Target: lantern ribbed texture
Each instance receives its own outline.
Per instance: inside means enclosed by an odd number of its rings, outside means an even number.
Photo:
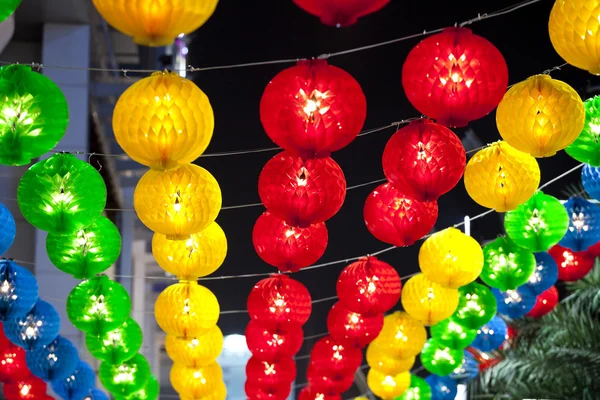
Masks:
[[[600,242],[600,207],[580,197],[573,197],[563,204],[569,216],[569,225],[566,233],[559,243],[562,246],[576,252],[585,251],[590,247]]]
[[[215,325],[204,334],[193,338],[184,338],[171,335],[166,335],[165,346],[167,353],[173,361],[187,367],[197,367],[214,363],[221,352],[223,345],[223,335],[219,327]]]
[[[478,331],[478,335],[472,345],[472,347],[481,351],[486,352],[492,351],[498,349],[506,340],[508,329],[506,322],[500,316],[495,316],[492,320],[481,327]]]
[[[207,395],[203,396],[192,396],[182,395],[180,399],[183,400],[199,400],[197,399],[206,400],[226,400],[227,396],[227,389],[225,383],[222,381],[218,381],[215,386],[212,392]]]
[[[451,373],[449,377],[455,380],[459,384],[467,384],[474,379],[479,375],[480,367],[479,361],[477,361],[473,355],[469,350],[465,350],[463,354],[462,364]]]
[[[367,383],[371,392],[382,399],[393,399],[403,394],[407,390],[410,385],[410,372],[406,371],[393,376],[388,375],[371,368],[367,374]]]
[[[245,335],[248,348],[253,355],[260,360],[269,360],[292,357],[301,349],[303,342],[303,332],[301,328],[299,329],[297,325],[280,324],[276,327],[270,327],[268,323],[264,323],[257,320],[251,320],[246,327]]]
[[[421,353],[420,358],[425,369],[431,373],[441,376],[448,376],[457,368],[462,364],[463,358],[463,349],[453,349],[443,344],[436,339],[430,338],[425,344]]]
[[[556,262],[549,253],[542,252],[534,254],[536,261],[536,267],[529,279],[526,285],[530,287],[533,291],[538,296],[543,292],[549,289],[553,285],[555,284],[558,279],[558,267]]]
[[[102,390],[94,388],[89,394],[90,398],[89,400],[109,400],[109,398]],[[118,400],[122,400],[123,399],[117,397],[114,399]],[[135,397],[131,398],[136,400],[139,399]],[[157,398],[157,394],[156,396],[151,399],[153,399]],[[148,400],[148,398],[146,398],[142,400]]]
[[[365,347],[377,337],[382,329],[384,321],[383,313],[367,315],[354,312],[347,308],[342,304],[338,302],[331,309],[328,315],[327,322],[328,331],[333,338],[346,345],[361,348]]]
[[[282,382],[290,384],[295,380],[297,372],[295,363],[292,358],[283,358],[279,360],[267,361],[261,361],[255,357],[251,357],[246,366],[246,376],[249,381],[259,382],[266,386],[272,386]]]
[[[330,0],[326,1],[314,0],[294,0],[294,3],[307,12],[320,18],[323,24],[338,27],[344,27],[356,23],[358,18],[376,12],[390,2],[390,0]]]
[[[432,400],[453,400],[456,398],[457,394],[458,383],[450,377],[441,377],[437,375],[431,374],[426,379],[426,381],[429,385],[431,389],[432,393]]]
[[[311,351],[310,363],[315,371],[346,374],[352,376],[358,367],[360,367],[362,360],[362,353],[360,349],[352,346],[347,345],[340,341],[334,338],[330,335],[320,339],[316,342]]]
[[[483,247],[484,259],[484,266],[480,277],[483,282],[489,286],[503,291],[510,290],[514,290],[518,287],[526,283],[535,269],[536,264],[534,254],[530,251],[522,248],[518,246],[507,237],[500,237],[495,240],[487,244]]]
[[[576,281],[586,276],[593,268],[596,260],[586,252],[574,252],[559,245],[557,245],[549,250],[549,254],[553,257],[557,264],[558,268],[558,279],[564,281]]]
[[[149,363],[144,356],[138,354],[129,360],[119,364],[111,364],[107,362],[101,363],[98,372],[98,376],[103,386],[112,393],[123,396],[127,396],[145,387],[151,374]]]
[[[0,321],[7,321],[27,314],[38,301],[38,284],[36,278],[25,268],[9,260],[0,260],[0,284],[7,289],[0,291]]]
[[[411,374],[411,382],[410,386],[397,400],[432,400],[432,391],[425,379],[419,377],[415,375]]]
[[[256,381],[246,380],[244,388],[247,397],[252,399],[271,400],[275,400],[279,399],[283,400],[288,398],[291,391],[291,385],[284,382],[273,385],[265,385]]]
[[[484,285],[474,282],[459,289],[459,303],[455,312],[451,318],[454,322],[470,330],[477,329],[492,319],[496,313],[497,309],[496,299],[490,289]]]
[[[6,384],[26,378],[31,375],[26,362],[26,353],[24,349],[10,342],[4,334],[2,326],[0,326],[0,381]]]
[[[75,346],[67,339],[59,335],[51,343],[33,351],[27,353],[26,358],[27,365],[32,374],[46,381],[58,380],[62,380],[68,377],[78,365],[79,361],[79,355]]]
[[[513,85],[508,91],[498,106],[496,117],[497,127],[502,138],[510,145],[518,150],[529,154],[535,157],[545,157],[552,156],[574,142],[584,127],[585,113],[583,102],[575,90],[567,84],[561,81],[553,79],[548,75],[535,75],[520,83]]]
[[[475,338],[477,334],[476,330],[466,328],[453,321],[453,318],[444,320],[430,328],[431,337],[437,340],[441,344],[447,346],[452,349],[457,349],[462,350],[469,346]]]
[[[536,300],[536,295],[530,287],[524,284],[515,290],[511,290],[504,292],[492,287],[492,292],[496,298],[497,302],[497,310],[498,314],[502,315],[514,320],[518,319],[524,316],[534,307]]]
[[[590,165],[596,167],[600,167],[600,96],[595,96],[585,101],[584,100],[585,116],[585,120],[583,129],[575,141],[565,148],[567,154],[576,160]]]
[[[429,326],[434,325],[443,320],[451,316],[457,308],[459,298],[458,289],[446,288],[428,279],[422,274],[417,274],[409,279],[404,286],[402,294],[402,305],[405,311],[414,318]]]
[[[344,393],[352,387],[354,379],[354,374],[341,372],[332,372],[327,369],[324,370],[315,368],[317,367],[311,362],[308,367],[306,374],[308,383],[311,388],[327,393]]]
[[[107,332],[103,332],[99,335],[87,334],[85,338],[86,347],[91,354],[99,360],[112,364],[120,364],[132,358],[137,354],[141,347],[143,338],[143,334],[140,327],[133,318],[128,318],[125,322],[115,329]]]
[[[341,394],[332,394],[324,393],[318,390],[313,388],[309,385],[302,389],[299,393],[298,400],[342,400]]]
[[[584,165],[582,169],[581,176],[581,182],[583,187],[588,194],[593,198],[597,200],[600,199],[600,168],[588,165]]]
[[[392,356],[396,358],[407,358],[416,356],[420,352],[423,345],[427,339],[427,333],[423,323],[412,317],[408,313],[397,311],[384,317],[384,325],[379,335],[371,344],[371,346],[376,346]]]
[[[4,254],[12,245],[14,241],[16,234],[16,226],[15,221],[9,209],[0,203],[0,227],[3,227],[0,231],[0,255]]]
[[[387,375],[393,376],[403,372],[409,371],[413,366],[415,362],[415,357],[411,356],[406,358],[397,358],[390,355],[383,349],[377,346],[376,342],[372,342],[367,348],[366,357],[367,362],[371,368],[381,372]]]
[[[539,318],[549,313],[555,308],[558,303],[559,299],[559,295],[558,291],[555,286],[551,286],[550,288],[537,296],[536,301],[534,307],[526,315],[533,318]]]
[[[3,385],[3,391],[4,395],[7,399],[20,400],[42,400],[51,399],[53,398],[46,395],[47,387],[46,383],[39,378],[32,375],[26,377]]]
[[[53,306],[46,302],[38,299],[32,309],[24,315],[16,316],[4,321],[4,332],[7,338],[13,343],[21,347],[30,352],[41,348],[50,343],[57,337],[60,329],[60,316]]]
[[[468,163],[464,175],[464,183],[469,196],[476,202],[485,207],[494,209],[498,212],[504,212],[512,210],[530,198],[538,188],[540,180],[540,171],[537,161],[531,156],[515,149],[505,142],[501,141],[493,144],[488,147],[477,152]]]
[[[160,387],[158,382],[154,376],[150,375],[146,384],[143,388],[131,394],[126,397],[115,397],[115,400],[155,400],[159,398]],[[94,397],[92,400],[96,400]],[[104,400],[104,398],[101,399]]]

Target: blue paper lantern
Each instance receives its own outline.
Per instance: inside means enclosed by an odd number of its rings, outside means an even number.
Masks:
[[[39,349],[27,353],[26,358],[27,365],[32,374],[46,381],[57,380],[61,380],[66,378],[74,371],[78,364],[79,360],[78,352],[74,345],[68,340],[59,335],[55,340]]]
[[[528,285],[523,285],[515,290],[509,290],[505,292],[492,288],[492,292],[496,298],[497,304],[497,313],[505,316],[511,319],[516,319],[521,318],[530,311],[532,310],[535,305],[537,295]]]
[[[457,389],[458,383],[454,380],[447,376],[429,375],[425,380],[429,385],[432,392],[432,396],[431,400],[454,400],[457,395]]]
[[[88,396],[83,400],[109,400],[109,398],[105,393],[98,389],[92,389],[92,390]]]
[[[471,346],[472,347],[483,352],[489,352],[498,349],[503,344],[507,337],[508,330],[506,322],[498,316],[495,316],[492,320],[477,330],[478,334]]]
[[[11,213],[4,205],[0,203],[0,255],[4,254],[11,246],[13,244],[16,233],[16,226],[15,221]]]
[[[600,241],[600,207],[580,197],[573,197],[567,201],[564,205],[569,215],[569,226],[567,232],[558,244],[576,252],[586,251],[587,249]]]
[[[536,266],[526,285],[532,289],[536,296],[547,290],[557,282],[558,278],[558,267],[556,262],[552,256],[545,252],[541,252],[539,253],[535,253]]]
[[[5,321],[4,326],[5,334],[10,341],[16,345],[21,347],[28,351],[32,351],[39,349],[53,341],[58,335],[60,328],[60,318],[57,312],[52,305],[42,300],[38,300],[32,309],[25,315]]]
[[[586,192],[593,198],[600,201],[600,167],[593,167],[589,165],[584,165],[581,176],[582,184]]]
[[[32,309],[38,299],[38,287],[36,279],[28,270],[9,260],[0,260],[0,321],[4,321],[25,315],[28,312]]]
[[[86,398],[95,387],[95,374],[91,367],[83,361],[79,361],[75,369],[64,379],[51,381],[52,388],[56,394],[65,400],[81,400]]]
[[[465,384],[471,381],[477,377],[479,373],[479,364],[474,357],[470,352],[465,350],[462,365],[454,370],[449,376],[451,378],[457,382],[457,384]]]

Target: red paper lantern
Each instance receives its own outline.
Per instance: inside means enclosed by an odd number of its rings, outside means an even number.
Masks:
[[[7,399],[16,400],[38,400],[47,398],[46,392],[47,388],[46,383],[39,378],[30,375],[22,379],[16,380],[10,383],[5,383],[3,389],[4,395]]]
[[[328,331],[333,338],[346,345],[360,348],[364,348],[378,336],[383,326],[384,318],[383,314],[366,315],[353,312],[348,309],[338,302],[331,309],[328,315],[327,322]]]
[[[318,369],[311,363],[307,370],[307,380],[310,386],[315,389],[324,393],[331,394],[342,393],[348,390],[352,387],[354,380],[354,371],[349,373],[332,371]]]
[[[317,341],[313,347],[310,358],[312,367],[319,371],[326,371],[353,375],[355,371],[361,364],[363,356],[360,349],[350,346],[344,344],[330,336],[327,336]]]
[[[249,360],[246,366],[246,375],[248,380],[256,382],[261,385],[268,386],[276,386],[282,384],[290,384],[296,379],[296,364],[292,358],[284,358],[274,361],[262,361],[253,356]]]
[[[508,80],[508,68],[502,55],[496,47],[485,39],[472,33],[468,28],[445,28],[441,33],[426,38],[411,50],[404,64],[402,72],[402,82],[407,98],[418,111],[443,125],[453,127],[464,127],[470,121],[478,119],[490,113],[499,103],[507,90]]]
[[[400,298],[401,290],[401,281],[399,276],[395,269],[388,264],[373,257],[366,257],[346,267],[339,276],[336,287],[336,291],[340,302],[348,309],[361,314],[368,314],[383,313],[389,310],[397,303]]]
[[[325,393],[309,386],[308,386],[300,391],[299,395],[298,400],[342,400],[341,394],[331,394]]]
[[[388,142],[384,150],[382,162],[386,178],[400,191],[408,197],[420,201],[433,201],[449,191],[459,182],[464,173],[466,162],[466,155],[465,150],[460,140],[450,129],[426,119],[420,119],[397,131]]]
[[[364,217],[367,228],[379,240],[399,247],[411,245],[431,231],[435,224],[438,214],[437,202],[421,202],[407,198],[389,183],[378,186],[370,195],[365,202],[364,211]]]
[[[583,278],[592,270],[595,261],[594,258],[590,257],[587,252],[574,252],[559,245],[555,245],[547,252],[553,257],[557,264],[558,268],[558,279],[565,281],[576,281]]]
[[[346,183],[344,175],[338,164],[331,157],[305,160],[288,152],[282,152],[271,159],[264,167],[259,177],[258,189],[261,200],[265,206],[270,212],[294,226],[304,226],[325,221],[337,213],[343,204],[346,193]]]
[[[294,3],[307,12],[320,18],[322,23],[329,26],[344,27],[356,23],[358,18],[376,12],[390,2],[390,0],[294,0]]]
[[[554,309],[558,303],[559,299],[559,293],[554,285],[547,290],[537,296],[536,302],[533,309],[525,315],[535,318],[539,318],[548,313]]]
[[[285,149],[302,155],[306,158],[323,157],[346,146],[355,138],[362,128],[366,117],[366,99],[359,84],[350,74],[339,68],[328,65],[326,60],[302,60],[295,66],[284,70],[274,77],[265,90],[260,105],[260,115],[263,126],[268,136],[278,145]]]
[[[328,234],[325,223],[312,224],[305,228],[293,226],[269,212],[265,212],[258,218],[253,230],[253,244],[258,255],[267,263],[278,268],[281,272],[296,272],[303,268],[315,263],[325,252],[328,242]]]
[[[252,289],[247,300],[247,305],[248,313],[251,319],[260,321],[263,326],[272,327],[276,328],[282,325],[293,325],[300,326],[307,322],[312,310],[311,297],[306,287],[299,282],[290,278],[287,275],[279,274],[259,281]]]
[[[26,355],[25,350],[9,342],[6,338],[6,343],[2,342],[0,346],[0,381],[5,383],[14,382],[27,378],[30,374],[30,373],[26,363]]]
[[[249,400],[286,400],[291,392],[291,383],[284,383],[273,385],[265,385],[253,380],[247,380],[245,384],[245,392]]]
[[[291,358],[299,351],[303,343],[303,330],[298,324],[281,324],[276,327],[270,327],[259,321],[251,320],[246,327],[245,335],[248,348],[255,357],[260,360],[271,360],[281,358]]]

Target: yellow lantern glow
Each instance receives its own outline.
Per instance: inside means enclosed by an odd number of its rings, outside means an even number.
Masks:
[[[445,288],[438,284],[428,279],[422,274],[418,274],[409,279],[406,283],[403,288],[401,297],[402,305],[406,312],[414,318],[429,326],[434,325],[443,320],[451,316],[457,308],[459,300],[459,294],[457,289]]]
[[[222,382],[223,374],[221,368],[218,363],[214,362],[206,366],[197,368],[187,367],[174,362],[170,372],[170,380],[173,387],[178,393],[195,399],[199,398],[203,398],[220,389],[220,383]]]
[[[205,396],[197,397],[192,396],[188,396],[185,394],[180,395],[180,400],[226,400],[227,396],[227,391],[225,383],[221,380],[217,385],[217,389],[211,393]]]
[[[540,180],[540,171],[537,161],[531,156],[515,149],[505,142],[499,141],[477,152],[468,163],[464,175],[464,183],[469,196],[480,205],[501,212],[513,210],[532,196],[538,188]]]
[[[171,44],[178,35],[184,35],[193,32],[205,23],[213,13],[219,0],[163,0],[159,1],[153,0],[93,0],[95,7],[105,20],[113,27],[126,35],[133,37],[134,41],[139,45],[160,47]]]
[[[427,333],[423,324],[405,312],[396,311],[384,317],[384,325],[379,335],[369,346],[375,346],[383,350],[393,357],[404,359],[414,357],[419,354],[427,339]]]
[[[206,333],[215,326],[219,318],[220,308],[216,296],[208,289],[199,285],[195,282],[180,282],[166,288],[158,297],[155,304],[155,314],[156,320],[161,329],[167,333],[178,337],[189,338],[201,336]]]
[[[422,272],[428,279],[445,287],[457,289],[477,279],[482,270],[484,262],[483,257],[483,252],[478,242],[471,237],[464,234],[459,230],[455,228],[449,228],[434,234],[424,242],[419,252],[419,264]]]
[[[410,372],[403,372],[394,376],[387,375],[371,368],[367,375],[367,383],[372,393],[383,399],[393,399],[403,394],[409,388],[411,377]]]
[[[536,157],[548,157],[565,148],[576,139],[584,127],[585,111],[583,103],[580,97],[574,89],[564,82],[553,79],[547,75],[535,75],[520,83],[513,85],[507,92],[498,106],[496,116],[497,127],[503,139],[509,144],[516,149]]]
[[[207,96],[191,81],[171,72],[157,72],[148,77],[140,80],[127,89],[118,100],[113,115],[113,129],[117,142],[132,159],[153,169],[162,170],[172,169],[192,162],[202,154],[211,140],[214,128],[214,115]]]
[[[367,362],[371,368],[385,374],[394,376],[398,374],[409,370],[413,367],[415,360],[415,356],[404,358],[396,358],[390,355],[385,349],[371,343],[367,348],[366,357]]]
[[[165,346],[167,353],[174,362],[187,367],[197,367],[207,365],[216,361],[221,352],[223,344],[223,336],[221,331],[218,326],[215,326],[203,335],[191,338],[187,338],[177,337],[173,335],[166,335]]]
[[[189,238],[192,234],[200,232],[215,220],[221,208],[222,200],[220,187],[214,177],[206,170],[191,163],[174,170],[164,171],[157,171],[151,170],[145,173],[137,184],[134,194],[134,207],[141,221],[151,230],[165,235],[168,240],[184,240]]]

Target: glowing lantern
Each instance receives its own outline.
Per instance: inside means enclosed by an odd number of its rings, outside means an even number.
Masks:
[[[428,233],[434,227],[438,214],[438,207],[436,202],[421,202],[408,198],[390,184],[386,183],[378,187],[370,194],[365,203],[364,210],[364,217],[365,223],[370,232],[379,240],[399,247],[412,245]]]
[[[539,318],[548,313],[554,309],[558,303],[559,299],[559,294],[555,286],[551,286],[550,288],[541,294],[537,296],[536,302],[534,306],[527,314],[527,316],[535,318]]]
[[[222,380],[216,383],[216,388],[212,392],[205,396],[199,397],[204,400],[226,400],[227,396],[227,389],[225,384]],[[188,397],[185,393],[179,396],[181,400],[196,400],[199,398],[192,395]]]
[[[538,188],[540,180],[540,171],[537,161],[532,157],[513,148],[505,142],[499,141],[477,152],[469,161],[465,170],[464,181],[466,189],[470,197],[479,204],[488,208],[494,209],[498,212],[504,212],[512,210],[530,198]]]
[[[569,225],[566,233],[559,243],[562,246],[576,252],[584,251],[600,241],[600,208],[596,205],[580,197],[572,197],[564,204],[569,216]]]
[[[431,327],[431,337],[435,339],[440,343],[449,347],[452,349],[463,349],[469,346],[475,338],[478,333],[474,330],[465,328],[461,325],[453,321],[451,317]]]
[[[223,374],[220,365],[216,362],[203,367],[195,368],[185,367],[179,364],[174,364],[170,372],[170,380],[174,389],[183,396],[190,396],[192,399],[203,398],[210,395],[218,390],[222,391],[221,387]]]
[[[327,336],[318,340],[314,345],[311,351],[311,365],[314,370],[331,374],[336,373],[340,373],[343,375],[349,375],[353,377],[356,370],[361,365],[362,359],[362,353],[359,349],[347,345],[340,341],[335,339],[331,336]]]
[[[496,298],[497,302],[497,310],[498,314],[505,316],[511,319],[517,319],[522,317],[530,311],[534,307],[536,300],[536,295],[530,287],[526,285],[524,285],[514,290],[509,290],[505,292],[500,291],[497,289],[493,288],[492,292]]]
[[[5,321],[22,316],[29,312],[38,300],[38,286],[36,278],[26,269],[9,260],[0,260],[0,321]]]
[[[574,252],[568,249],[558,245],[557,245],[549,250],[549,253],[557,263],[558,269],[558,279],[565,281],[576,281],[586,276],[592,269],[594,267],[595,259],[585,252]]]
[[[600,97],[596,96],[589,99],[584,102],[585,114],[585,120],[583,129],[575,141],[564,149],[567,154],[576,160],[590,165],[596,167],[600,167]]]
[[[245,393],[248,398],[260,400],[283,400],[288,398],[291,391],[291,385],[287,383],[283,382],[273,385],[265,385],[257,381],[250,380],[246,380],[245,385]]]
[[[424,275],[430,280],[444,287],[457,289],[477,279],[483,267],[483,253],[480,246],[476,240],[455,228],[448,228],[434,234],[423,243],[419,252],[419,266]]]
[[[126,397],[126,400],[155,400],[159,398],[159,394],[160,388],[159,384],[157,380],[154,376],[149,376],[146,385],[141,389],[133,393]],[[94,397],[90,400],[104,400],[104,398],[98,399]],[[225,400],[224,396],[222,400]],[[119,397],[118,400],[122,400]]]
[[[3,384],[3,391],[5,398],[13,400],[40,400],[46,399],[46,389],[47,391],[46,383],[39,378],[30,375],[30,376],[7,383]]]
[[[407,358],[416,356],[421,350],[427,338],[427,331],[422,323],[405,312],[397,311],[384,317],[384,325],[378,337],[372,342],[371,346],[376,346],[390,355],[397,358]]]
[[[508,330],[506,322],[498,316],[495,316],[492,320],[484,325],[478,330],[478,334],[475,340],[472,344],[472,347],[483,352],[489,352],[498,349],[506,340]]]
[[[87,334],[85,340],[88,351],[96,358],[110,364],[119,364],[132,358],[137,354],[140,349],[142,344],[143,334],[141,329],[134,319],[129,318],[119,327],[111,331],[103,332],[99,335]]]
[[[434,201],[452,189],[458,183],[462,176],[465,168],[466,158],[465,150],[459,138],[449,129],[426,119],[420,119],[411,123],[394,134],[388,142],[385,148],[382,160],[384,173],[389,182],[407,197],[420,201]]]
[[[2,343],[0,347],[0,381],[6,384],[7,383],[18,381],[26,378],[31,374],[26,363],[26,352],[20,347],[12,344],[6,337],[2,338]],[[0,335],[4,336],[3,331],[0,331]]]
[[[536,261],[536,266],[526,285],[531,288],[536,295],[539,295],[547,290],[555,284],[558,278],[558,267],[556,262],[549,253],[536,253],[534,254]]]
[[[52,342],[33,351],[27,353],[26,359],[27,365],[32,374],[46,381],[58,380],[62,380],[68,377],[75,369],[79,362],[79,356],[76,347],[68,340],[58,335]]]
[[[432,400],[432,393],[431,389],[425,379],[419,377],[415,375],[411,375],[411,382],[409,388],[397,399],[402,400]]]
[[[513,290],[526,283],[536,267],[535,257],[531,252],[518,246],[508,238],[504,237],[500,237],[495,240],[487,244],[483,247],[484,259],[484,266],[480,277],[483,282],[489,286],[504,291],[509,290]]]
[[[296,379],[296,364],[292,358],[283,358],[276,361],[261,361],[254,357],[251,357],[246,366],[246,375],[248,380],[259,382],[265,385],[275,385],[282,382],[291,383]]]
[[[402,305],[405,311],[413,317],[419,320],[424,324],[429,326],[434,325],[451,316],[457,308],[459,297],[457,289],[447,288],[429,280],[422,274],[418,274],[408,280],[404,287],[402,295]]]
[[[350,389],[354,382],[354,370],[348,373],[337,371],[330,371],[326,369],[321,369],[315,368],[315,365],[311,362],[308,367],[306,374],[307,380],[310,387],[325,393],[342,393]]]
[[[88,364],[83,361],[79,361],[79,363],[75,369],[66,379],[53,381],[51,383],[53,391],[61,398],[67,400],[73,400],[84,399],[91,391],[95,387],[96,375],[93,369]]]
[[[366,357],[367,362],[371,368],[388,375],[394,376],[402,372],[409,371],[413,366],[415,362],[415,357],[411,356],[406,358],[396,358],[387,353],[385,349],[378,347],[376,342],[372,342],[367,348]]]
[[[426,370],[434,374],[441,376],[448,376],[457,368],[462,364],[463,358],[463,349],[453,349],[432,338],[427,341],[424,346],[420,356],[421,361]]]
[[[184,240],[189,238],[191,234],[200,232],[215,220],[221,208],[222,202],[221,190],[215,178],[206,170],[193,164],[189,164],[174,170],[164,171],[157,171],[151,170],[145,173],[137,184],[134,194],[134,207],[140,219],[150,230],[166,235],[168,240]]]
[[[383,399],[390,399],[398,397],[407,390],[410,385],[410,372],[405,372],[392,376],[384,374],[374,369],[370,369],[367,375],[367,383],[372,393]]]
[[[466,384],[474,379],[478,376],[479,372],[479,363],[470,351],[473,349],[469,349],[464,351],[463,359],[461,365],[452,372],[449,376],[460,384]]]
[[[458,384],[454,380],[449,377],[443,377],[433,374],[431,374],[425,379],[431,388],[433,400],[454,400],[457,394],[457,388]]]
[[[270,81],[262,97],[260,107],[260,115],[263,126],[268,136],[278,145],[284,149],[310,158],[327,156],[332,152],[343,148],[355,138],[362,128],[366,117],[366,99],[359,84],[350,74],[339,68],[328,65],[327,60],[316,59],[299,61],[297,65],[281,72]]]
[[[216,325],[203,335],[191,338],[183,338],[172,335],[166,335],[165,346],[167,353],[174,362],[189,367],[197,367],[207,365],[215,362],[217,358],[220,354],[223,347],[223,336],[220,328]]]
[[[10,211],[4,205],[0,203],[0,256],[4,253],[12,246],[16,233],[16,226],[15,221]]]
[[[331,0],[327,1],[311,0],[293,0],[296,4],[307,12],[320,18],[323,24],[338,27],[344,27],[356,23],[358,18],[376,12],[388,4],[390,0],[354,0],[350,1],[342,0]]]
[[[103,386],[113,394],[117,395],[126,396],[131,394],[145,387],[150,375],[150,365],[144,356],[138,354],[129,360],[118,364],[112,364],[108,362],[102,362],[99,367],[98,376]]]
[[[93,388],[85,399],[86,400],[109,400],[109,398],[102,390],[94,388],[94,390]],[[156,399],[158,395],[157,393],[157,395],[151,398],[146,398],[132,397],[130,396],[128,397],[137,400],[145,400]]]
[[[289,152],[282,152],[271,159],[264,167],[259,177],[258,189],[261,200],[269,211],[294,226],[305,226],[315,223],[326,221],[338,212],[344,201],[346,193],[346,182],[343,172],[337,163],[329,157],[306,160]]]
[[[491,320],[496,313],[497,307],[496,300],[490,289],[483,285],[474,282],[459,289],[459,303],[455,312],[452,317],[453,321],[469,330],[477,329]]]
[[[307,386],[300,391],[298,398],[298,400],[342,400],[341,394],[330,394],[321,392],[314,388]]]
[[[536,157],[545,157],[552,156],[574,142],[584,127],[585,113],[583,103],[576,91],[564,82],[552,79],[549,75],[535,75],[520,83],[513,85],[507,92],[498,106],[496,117],[497,127],[502,138],[509,144],[516,149]]]
[[[287,324],[281,324],[276,327],[265,326],[261,321],[251,320],[246,327],[245,335],[248,348],[253,355],[260,360],[270,360],[282,358],[291,358],[299,351],[302,346],[303,340],[303,330],[297,325],[288,326]]]
[[[89,164],[76,158],[73,154],[58,153],[45,160],[38,162],[25,172],[18,186],[17,195],[19,207],[24,217],[38,229],[59,234],[69,234],[80,230],[90,225],[101,215],[106,203],[107,194],[104,180],[97,170]]]
[[[58,335],[60,328],[60,318],[58,313],[53,306],[46,302],[38,300],[30,311],[24,315],[12,318],[4,321],[4,332],[7,338],[14,344],[23,348],[28,351],[33,351],[51,343]]]
[[[584,165],[582,171],[581,176],[581,180],[583,187],[588,194],[593,198],[597,200],[600,198],[600,168],[592,167],[588,165]]]
[[[327,326],[331,336],[343,344],[350,346],[363,348],[375,339],[382,329],[384,321],[383,313],[368,315],[356,313],[348,309],[342,304],[338,302],[332,306],[327,319]]]

